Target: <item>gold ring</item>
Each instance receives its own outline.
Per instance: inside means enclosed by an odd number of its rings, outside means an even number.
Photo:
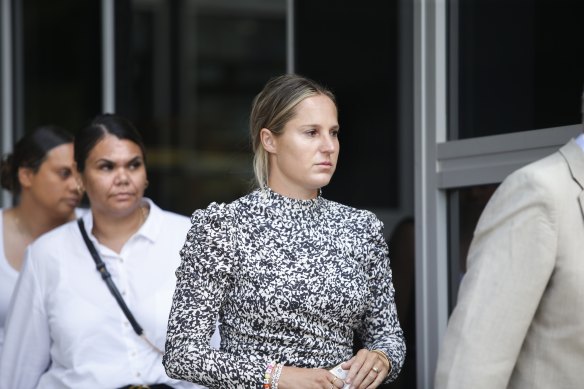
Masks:
[[[379,373],[379,368],[375,366],[371,369],[377,374]]]
[[[333,385],[331,385],[329,389],[333,389],[336,387]]]
[[[334,385],[336,380],[338,379],[335,375],[330,383]]]

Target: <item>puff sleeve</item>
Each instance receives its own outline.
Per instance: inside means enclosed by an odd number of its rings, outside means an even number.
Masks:
[[[237,270],[237,257],[233,245],[234,220],[228,205],[212,203],[207,209],[196,211],[192,217],[192,226],[187,235],[186,241],[181,251],[181,263],[176,273],[177,283],[170,315],[167,334],[166,349],[163,361],[167,374],[173,378],[194,382],[210,387],[248,388],[261,387],[261,378],[265,370],[266,363],[252,356],[231,354],[209,347],[209,341],[214,331],[222,303],[233,281],[233,275]]]

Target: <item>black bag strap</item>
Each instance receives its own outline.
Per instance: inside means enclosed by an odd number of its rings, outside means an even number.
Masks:
[[[124,314],[132,326],[136,334],[142,337],[158,352],[162,354],[162,351],[155,346],[144,334],[143,328],[138,323],[129,309],[119,291],[113,281],[110,274],[107,269],[105,264],[100,257],[95,247],[89,237],[86,231],[83,220],[80,217],[77,222],[86,245],[96,265],[96,268],[101,275],[111,293],[114,297],[121,308]]]

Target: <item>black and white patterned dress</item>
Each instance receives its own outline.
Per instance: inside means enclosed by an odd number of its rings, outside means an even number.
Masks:
[[[266,188],[253,192],[229,204],[211,204],[206,210],[197,210],[192,217],[192,225],[181,253],[182,262],[177,271],[177,285],[169,321],[164,366],[171,377],[203,384],[211,388],[260,388],[267,363],[273,361],[299,367],[330,367],[351,358],[354,331],[360,336],[366,348],[383,350],[390,358],[393,368],[389,380],[397,376],[405,357],[405,344],[396,313],[387,247],[382,234],[383,225],[371,212],[359,210],[318,197],[312,200],[296,200],[282,196]],[[218,317],[221,324],[221,349],[216,351],[208,346]]]

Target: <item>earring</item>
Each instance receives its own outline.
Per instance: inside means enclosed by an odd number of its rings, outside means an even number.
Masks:
[[[81,184],[79,183],[77,183],[76,190],[79,195],[82,196],[85,190]]]

